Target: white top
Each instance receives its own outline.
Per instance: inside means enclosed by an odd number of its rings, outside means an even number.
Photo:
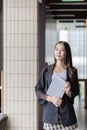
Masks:
[[[67,70],[65,69],[64,71],[60,73],[54,72],[55,73],[64,80],[66,81],[67,77]]]

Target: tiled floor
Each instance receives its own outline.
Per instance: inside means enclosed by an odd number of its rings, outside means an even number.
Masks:
[[[75,101],[75,109],[77,117],[79,127],[78,130],[87,130],[87,109],[84,108],[84,100],[80,100],[80,103],[77,96],[77,99]]]

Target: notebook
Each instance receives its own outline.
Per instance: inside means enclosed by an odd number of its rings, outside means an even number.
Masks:
[[[62,98],[64,94],[64,90],[63,90],[66,85],[66,81],[65,81],[55,73],[54,72],[52,79],[52,81],[46,93],[47,95],[52,96],[59,96],[57,97]]]

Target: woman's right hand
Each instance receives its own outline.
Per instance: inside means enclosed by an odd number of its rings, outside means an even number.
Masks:
[[[62,103],[62,99],[59,98],[59,97],[44,95],[46,94],[41,94],[41,98],[49,102],[51,102],[57,107],[61,105]]]
[[[58,97],[52,96],[54,97],[50,97],[52,103],[57,107],[61,105],[62,103],[62,99],[61,99]]]
[[[60,106],[62,103],[62,99],[59,98],[59,97],[44,95],[46,94],[42,94],[41,97],[43,99],[54,104],[56,107]]]

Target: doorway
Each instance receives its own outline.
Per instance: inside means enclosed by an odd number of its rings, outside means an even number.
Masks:
[[[61,0],[57,1],[57,0],[54,1],[46,0],[44,5],[45,13],[45,41],[44,45],[45,57],[44,63],[47,63],[48,65],[54,62],[54,58],[53,53],[54,44],[58,41],[63,40],[67,41],[70,45],[72,49],[73,60],[73,64],[78,70],[79,79],[83,79],[86,80],[87,76],[87,63],[86,58],[87,54],[86,49],[87,51],[87,44],[86,46],[87,36],[86,21],[87,7],[87,3],[85,2],[65,2]],[[43,130],[41,121],[39,125],[39,130]],[[41,120],[42,118],[42,109],[39,114],[40,118]],[[43,63],[42,67],[44,65]],[[85,90],[80,90],[83,91]],[[41,53],[43,53],[42,51]]]

